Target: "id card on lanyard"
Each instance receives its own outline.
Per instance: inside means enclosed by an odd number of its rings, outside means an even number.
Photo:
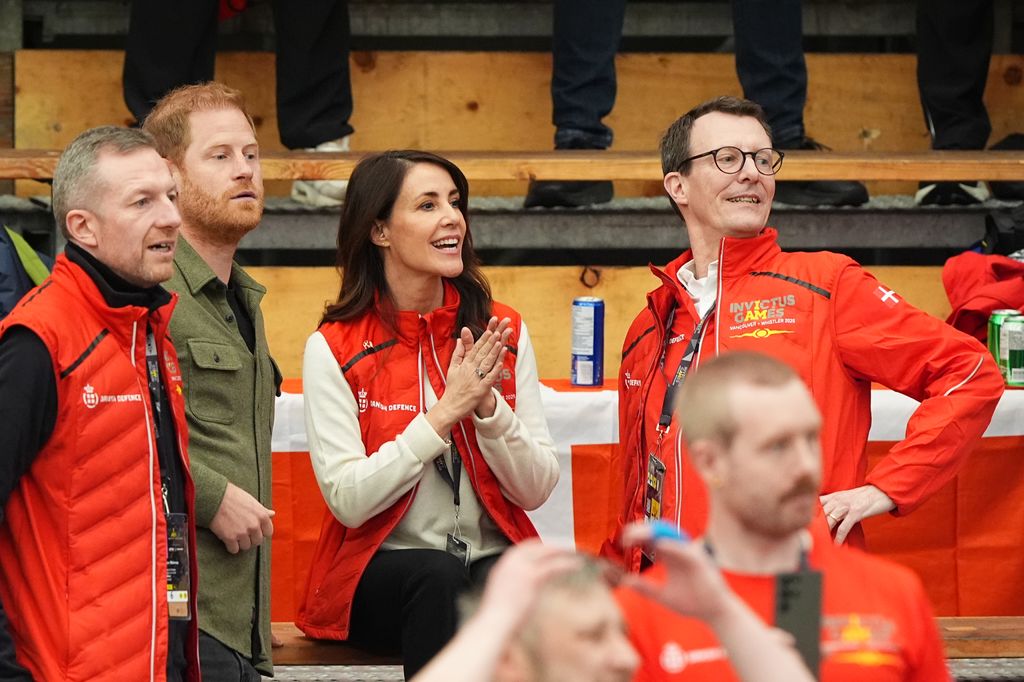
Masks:
[[[188,514],[171,512],[168,489],[170,462],[165,462],[161,456],[162,497],[166,526],[166,592],[169,619],[186,621],[191,620],[189,539]],[[152,407],[155,438],[160,439],[160,416],[163,409],[158,354],[155,339],[152,331],[147,329],[146,348],[147,374]]]
[[[444,460],[443,454],[434,459],[435,467],[441,476],[453,491],[453,500],[455,508],[455,517],[453,531],[447,535],[445,550],[460,560],[468,569],[471,559],[471,545],[461,537],[461,529],[459,525],[460,507],[460,495],[461,467],[462,459],[453,439],[448,439],[451,450],[452,468],[451,474]]]
[[[712,314],[713,307],[704,316],[695,327],[678,366],[666,388],[661,411],[656,429],[658,435],[656,441],[649,451],[647,461],[643,510],[646,519],[658,519],[662,518],[664,489],[667,468],[663,461],[661,450],[665,437],[669,432],[672,419],[675,398],[678,389],[685,380],[699,347],[703,331]],[[659,365],[663,367],[668,349],[672,325],[674,321],[676,308],[673,306],[666,323],[665,339]],[[681,473],[675,472],[677,476]]]

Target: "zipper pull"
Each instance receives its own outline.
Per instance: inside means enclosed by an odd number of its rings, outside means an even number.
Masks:
[[[167,486],[166,481],[163,481],[161,485],[162,489],[162,496],[165,514],[169,515],[171,512],[169,508],[168,494],[168,490]]]

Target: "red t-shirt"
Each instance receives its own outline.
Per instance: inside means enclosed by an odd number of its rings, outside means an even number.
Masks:
[[[823,573],[823,608],[821,638],[821,682],[936,682],[950,679],[942,647],[931,609],[918,578],[910,570],[854,549],[838,547],[817,532],[809,560],[811,567]],[[731,681],[738,679],[711,629],[698,620],[682,616],[627,589],[619,589],[616,595],[627,621],[631,639],[642,659],[635,680],[664,682]],[[775,576],[723,573],[729,585],[767,623],[774,618]],[[657,565],[646,574],[654,580],[664,579],[664,571]]]

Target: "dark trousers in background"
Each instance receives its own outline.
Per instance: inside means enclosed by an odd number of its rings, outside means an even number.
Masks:
[[[991,125],[983,99],[993,44],[994,22],[994,3],[990,0],[917,0],[917,34],[918,56],[917,75],[921,101],[927,124],[932,136],[932,149],[984,149],[991,131]]]
[[[552,92],[553,122],[557,129],[555,143],[558,148],[607,148],[612,142],[612,131],[600,121],[613,109],[616,96],[616,79],[614,59],[619,47],[625,11],[625,0],[556,0],[554,15]],[[733,18],[736,48],[736,68],[745,96],[763,106],[777,142],[799,141],[804,135],[803,111],[806,100],[807,75],[802,44],[801,0],[733,0]],[[678,74],[679,80],[685,80],[688,74]]]
[[[209,682],[260,682],[262,676],[252,665],[250,661],[218,640],[200,631],[199,636],[199,644],[200,666],[203,680]]]
[[[410,679],[454,637],[457,626],[456,598],[473,585],[483,584],[489,571],[500,555],[491,556],[473,562],[468,572],[461,561],[444,551],[428,549],[378,551],[364,571],[354,596],[350,622],[350,641],[371,650],[402,653],[405,678]]]
[[[353,107],[349,68],[349,20],[347,0],[273,0],[273,10],[276,38],[276,90],[279,130],[282,143],[290,149],[309,147],[350,134],[353,130],[349,122]],[[176,86],[211,80],[214,76],[219,0],[179,0],[173,3],[154,0],[133,0],[131,8],[123,77],[125,102],[137,120],[142,121],[159,98]]]

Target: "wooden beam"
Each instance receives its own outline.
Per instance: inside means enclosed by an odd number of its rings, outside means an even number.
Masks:
[[[778,180],[920,180],[943,181],[974,180],[1024,180],[1024,153],[1004,151],[969,152],[965,151],[930,152],[819,152],[793,151],[787,153]],[[440,153],[455,162],[471,181],[521,181],[533,179],[658,181],[662,175],[657,154],[646,152],[584,151],[538,152],[475,152],[453,151]],[[264,178],[270,180],[316,179],[347,179],[358,162],[368,152],[350,153],[266,152],[262,159]],[[0,150],[0,179],[46,179],[51,178],[59,152],[48,150]]]
[[[1024,617],[946,617],[937,619],[940,634],[944,641],[947,657],[952,658],[1024,658]]]

